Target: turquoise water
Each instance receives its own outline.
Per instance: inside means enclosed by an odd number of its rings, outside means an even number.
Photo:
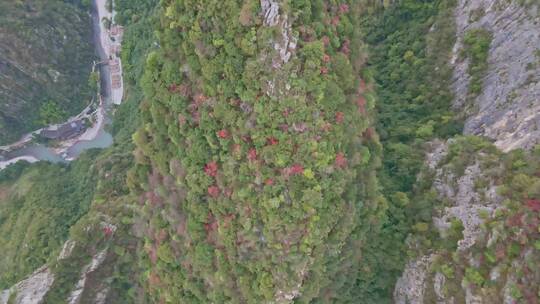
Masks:
[[[75,158],[79,156],[84,150],[95,148],[107,148],[113,144],[113,139],[112,135],[107,132],[103,128],[99,130],[97,137],[90,141],[81,141],[77,143],[68,149],[67,153],[69,157]]]
[[[93,148],[107,148],[113,144],[113,137],[104,128],[110,121],[109,115],[111,111],[111,102],[109,99],[111,88],[110,89],[109,67],[105,65],[100,65],[100,74],[102,75],[101,84],[101,93],[105,101],[105,122],[99,130],[97,136],[93,139],[89,141],[81,141],[69,148],[66,154],[62,155],[56,155],[53,150],[40,144],[32,144],[28,146],[5,154],[3,159],[7,160],[21,156],[32,156],[40,160],[58,163],[59,162],[66,162],[65,158],[76,158],[85,150]],[[94,6],[92,14],[93,28],[93,39],[96,53],[102,61],[108,59],[101,45],[100,34],[99,17]]]
[[[40,160],[48,161],[57,163],[58,162],[66,162],[61,156],[55,154],[50,148],[41,145],[37,145],[32,145],[10,152],[6,154],[6,160],[21,156],[32,156]]]

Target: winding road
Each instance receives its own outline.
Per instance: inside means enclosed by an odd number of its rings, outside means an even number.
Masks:
[[[102,103],[100,102],[97,115],[98,118],[92,127],[76,138],[62,142],[57,148],[50,147],[35,143],[27,144],[13,150],[4,154],[4,158],[0,162],[0,171],[10,164],[22,160],[30,162],[35,162],[41,160],[53,162],[65,162],[70,161],[76,158],[85,150],[93,148],[105,148],[113,144],[113,137],[105,130],[105,126],[111,122],[110,115],[112,111],[111,92],[111,76],[109,66],[105,64],[99,65]],[[104,45],[109,36],[101,21],[104,15],[108,13],[105,8],[106,0],[94,0],[92,3],[92,18],[93,40],[95,51],[101,61],[109,61],[109,55]],[[20,145],[20,141],[12,146]],[[28,134],[25,138],[29,137],[32,134]]]

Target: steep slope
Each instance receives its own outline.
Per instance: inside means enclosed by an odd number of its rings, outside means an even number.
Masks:
[[[208,1],[195,4],[190,1],[162,1],[163,11],[159,48],[148,57],[144,86],[147,99],[142,106],[144,125],[135,135],[137,168],[130,179],[130,184],[140,195],[141,221],[138,225],[145,233],[143,265],[145,284],[154,302],[183,303],[239,303],[348,302],[355,298],[355,279],[359,271],[367,231],[377,227],[379,209],[384,207],[378,195],[374,169],[378,166],[380,149],[371,119],[374,99],[365,80],[358,79],[364,58],[356,18],[361,8],[357,1]]]
[[[33,0],[21,1],[1,0],[0,5],[0,144],[4,144],[17,140],[21,134],[49,122],[66,117],[79,111],[90,101],[90,90],[88,86],[88,79],[93,58],[93,49],[91,45],[91,23],[88,13],[80,7],[68,1],[59,1]],[[48,104],[48,111],[44,111]]]
[[[32,190],[25,196],[30,196],[43,206],[36,206],[24,201],[24,209],[18,213],[6,208],[2,209],[2,214],[8,214],[8,221],[0,227],[10,242],[5,246],[4,237],[0,240],[6,256],[2,256],[2,287],[6,287],[0,294],[0,303],[34,304],[43,303],[131,303],[133,295],[128,294],[136,283],[134,263],[137,242],[129,232],[132,215],[126,182],[126,172],[133,164],[129,146],[120,145],[98,153],[94,151],[93,155],[84,154],[69,167],[63,168],[57,165],[38,164],[29,166],[21,175],[22,180],[32,178],[29,174],[39,173],[52,180],[48,183],[41,181],[40,189]],[[83,185],[85,189],[73,189],[73,185],[90,178],[94,180]],[[58,177],[53,181],[49,172],[57,172],[63,170],[65,178]],[[16,284],[5,286],[14,279],[22,278],[26,274],[30,275]],[[32,213],[34,221],[30,223],[25,213]],[[11,226],[12,219],[18,219],[20,224]],[[55,197],[55,195],[67,200],[71,205]],[[18,248],[13,248],[12,244],[20,244]],[[40,171],[46,165],[47,172]],[[36,198],[35,191],[42,195]],[[62,186],[66,193],[59,191]],[[21,187],[19,179],[16,186]],[[24,239],[19,236],[26,233]],[[13,229],[6,231],[6,226]],[[26,224],[28,228],[20,227]],[[91,192],[90,196],[84,191]]]
[[[426,166],[419,179],[416,200],[427,201],[434,206],[432,221],[416,223],[414,232],[408,240],[411,259],[396,286],[395,303],[537,303],[540,293],[538,286],[540,275],[538,267],[540,252],[540,210],[539,147],[532,154],[520,150],[505,155],[489,142],[475,137],[459,137],[445,142],[437,142],[432,145]]]
[[[454,81],[453,86],[455,93],[454,107],[466,117],[464,133],[488,137],[503,151],[521,148],[529,149],[540,142],[540,23],[539,6],[532,1],[527,5],[520,4],[527,1],[485,0],[460,0],[455,12],[457,39],[453,49]]]
[[[0,220],[8,219],[0,227],[3,233],[0,242],[4,251],[0,261],[2,277],[0,286],[0,303],[144,303],[144,295],[137,291],[137,239],[132,235],[133,202],[137,201],[129,196],[126,181],[126,173],[133,165],[131,136],[138,126],[139,116],[138,106],[142,95],[138,82],[143,69],[146,55],[150,48],[155,46],[154,29],[157,25],[154,17],[157,0],[115,1],[117,17],[126,28],[122,51],[126,84],[126,99],[115,112],[111,132],[114,136],[115,145],[105,150],[86,152],[68,166],[58,165],[34,164],[27,166],[17,165],[1,172],[0,177],[0,204]],[[16,200],[14,190],[23,188],[27,189],[23,196]],[[16,284],[9,285],[26,274],[30,275]],[[27,243],[32,249],[19,251]],[[23,209],[15,208],[17,202]],[[148,8],[143,11],[137,10],[143,7]],[[18,220],[20,224],[10,225]]]
[[[464,133],[482,136],[494,142],[495,146],[477,137],[460,137],[443,142],[435,141],[428,145],[426,163],[416,182],[414,200],[421,201],[432,207],[427,218],[417,222],[407,240],[410,258],[403,274],[397,283],[394,296],[397,303],[536,303],[540,295],[537,286],[539,275],[536,266],[539,248],[538,222],[539,218],[538,157],[538,122],[539,116],[538,55],[540,31],[538,25],[538,5],[525,1],[457,1],[454,13],[457,39],[452,51],[454,108],[465,121]]]
[[[413,189],[417,182],[417,176],[423,165],[425,144],[434,138],[447,138],[461,133],[462,125],[455,112],[451,110],[452,92],[449,84],[452,77],[452,70],[450,66],[451,49],[454,42],[453,1],[429,1],[403,0],[384,7],[376,7],[371,11],[366,11],[360,16],[370,50],[368,64],[374,76],[378,98],[376,103],[377,117],[377,131],[380,135],[383,148],[382,167],[377,173],[388,205],[381,219],[382,230],[373,230],[367,249],[364,254],[364,264],[357,285],[358,292],[367,303],[391,303],[395,283],[407,261],[407,238],[416,222],[431,219],[431,207],[428,202],[414,199]]]
[[[60,249],[68,234],[69,227],[88,211],[89,205],[92,199],[96,180],[89,172],[91,172],[91,158],[96,155],[89,154],[71,167],[67,167],[42,163],[27,167],[21,164],[16,165],[1,172],[0,177],[0,247],[2,251],[0,258],[0,289],[6,288],[23,278],[45,263],[51,254]]]

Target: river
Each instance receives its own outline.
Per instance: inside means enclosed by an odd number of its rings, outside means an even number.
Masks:
[[[19,157],[27,157],[45,161],[56,162],[65,162],[77,158],[83,151],[93,148],[105,148],[110,146],[113,142],[112,135],[106,131],[106,127],[111,121],[112,102],[111,101],[111,83],[109,67],[103,64],[99,65],[101,81],[101,93],[103,100],[103,110],[104,122],[100,124],[95,136],[90,140],[81,140],[68,147],[64,153],[59,154],[55,152],[53,148],[48,147],[41,144],[33,143],[19,149],[9,152],[4,155],[4,161]],[[93,43],[96,55],[103,61],[109,59],[102,45],[101,40],[102,29],[101,24],[101,17],[98,12],[97,6],[99,0],[92,0],[92,15]]]

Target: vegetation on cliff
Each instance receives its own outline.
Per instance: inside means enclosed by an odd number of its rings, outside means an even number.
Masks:
[[[3,251],[0,261],[0,289],[6,289],[47,262],[56,279],[46,298],[47,303],[63,303],[74,289],[86,265],[97,252],[108,248],[103,268],[88,280],[89,287],[81,298],[92,302],[96,294],[105,287],[109,290],[108,297],[113,302],[128,303],[133,300],[136,281],[134,264],[137,241],[131,230],[133,216],[129,194],[126,184],[126,173],[133,165],[131,153],[133,146],[131,136],[137,128],[139,115],[138,106],[142,96],[137,80],[141,77],[146,55],[153,40],[154,24],[151,17],[155,15],[154,10],[148,10],[134,18],[129,18],[123,23],[127,28],[124,38],[124,68],[128,92],[126,99],[116,111],[111,129],[115,142],[114,147],[101,151],[96,150],[87,152],[69,165],[39,163],[30,165],[20,162],[0,172],[0,246]],[[73,242],[74,246],[71,254],[63,260],[57,260],[61,247],[68,238]],[[128,9],[135,10],[140,3],[118,1],[117,8],[123,12]],[[103,230],[104,223],[116,226],[116,230],[110,235]],[[157,0],[148,0],[149,4],[157,5]]]
[[[487,61],[488,57],[488,53],[492,37],[492,34],[483,29],[474,29],[468,31],[465,35],[463,43],[464,43],[464,48],[462,54],[464,56],[470,61],[468,72],[471,78],[469,86],[469,95],[472,97],[476,96],[482,92],[482,83],[484,75],[488,67]]]
[[[27,167],[20,163],[5,170],[0,173],[0,247],[2,251],[0,258],[0,290],[9,287],[44,264],[49,258],[52,253],[57,253],[67,237],[69,229],[83,215],[87,212],[93,195],[96,179],[90,172],[94,173],[91,169],[92,159],[97,153],[87,153],[76,163],[68,167],[43,163],[38,164]]]
[[[422,187],[417,188],[415,200],[429,201],[434,207],[433,214],[437,219],[417,223],[409,240],[409,256],[419,256],[431,254],[432,260],[425,286],[424,301],[428,303],[444,298],[462,302],[472,294],[490,302],[497,302],[504,298],[521,303],[535,303],[540,295],[538,284],[540,273],[537,266],[540,255],[540,145],[532,151],[515,150],[507,154],[500,152],[490,143],[478,137],[455,137],[448,144],[448,150],[434,168],[424,167],[418,182]],[[464,211],[448,211],[465,209],[468,214],[460,214]],[[445,221],[451,222],[449,226],[440,223]],[[440,171],[449,178],[441,178]],[[434,175],[440,183],[434,183]],[[471,187],[470,191],[463,191],[467,187]]]
[[[407,260],[407,238],[416,222],[430,219],[432,206],[425,200],[412,199],[414,185],[417,185],[417,176],[424,162],[425,154],[424,144],[437,137],[446,138],[461,132],[461,123],[456,119],[451,107],[452,95],[449,85],[452,73],[449,63],[453,43],[455,39],[452,15],[455,1],[426,1],[404,0],[383,9],[379,8],[361,17],[365,40],[370,46],[368,65],[374,76],[378,98],[376,103],[377,117],[377,131],[380,135],[383,148],[382,166],[378,173],[383,193],[388,201],[388,206],[381,220],[382,229],[373,231],[368,249],[365,254],[365,267],[359,279],[357,288],[361,290],[362,298],[371,303],[391,303],[395,280],[399,277]]]

